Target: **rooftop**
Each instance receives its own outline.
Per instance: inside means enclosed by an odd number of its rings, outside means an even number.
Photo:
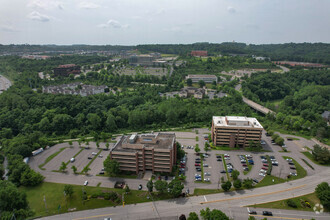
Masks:
[[[142,148],[149,147],[156,149],[172,149],[173,145],[175,141],[175,134],[173,133],[160,133],[156,134],[142,134],[140,135],[134,134],[126,136],[122,136],[118,142],[115,145],[112,150],[113,151],[134,152],[142,150]]]
[[[189,75],[186,77],[190,78],[192,77],[205,78],[218,78],[214,75]]]
[[[256,118],[250,118],[243,116],[213,116],[213,123],[215,126],[219,126],[238,127],[242,127],[259,128],[263,128]]]

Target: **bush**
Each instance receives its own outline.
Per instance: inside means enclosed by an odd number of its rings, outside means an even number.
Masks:
[[[293,208],[297,208],[297,204],[291,199],[288,199],[286,202],[288,206]]]

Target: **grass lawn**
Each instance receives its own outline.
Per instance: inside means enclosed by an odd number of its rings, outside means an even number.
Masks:
[[[44,166],[59,154],[64,150],[67,148],[65,147],[62,148],[60,148],[60,150],[54,153],[47,158],[46,159],[44,163],[39,165],[39,167],[41,170],[45,170],[46,169],[42,167]]]
[[[330,166],[330,164],[322,164],[315,160],[313,156],[310,152],[300,152],[302,153],[313,162],[318,165],[326,166]]]
[[[73,196],[66,201],[64,194],[63,195],[64,184],[61,184],[44,182],[38,186],[34,187],[21,187],[20,189],[27,193],[27,199],[32,210],[35,211],[35,216],[40,216],[55,215],[55,214],[68,212],[68,209],[75,209],[75,211],[105,207],[120,205],[123,203],[116,204],[109,200],[100,199],[96,198],[90,198],[89,200],[85,201],[82,200],[82,191],[84,188],[89,198],[93,193],[103,192],[107,192],[111,191],[116,192],[121,196],[124,190],[120,189],[116,189],[100,187],[83,186],[77,185],[73,185],[74,192]],[[149,202],[151,200],[147,198],[148,192],[144,191],[132,190],[130,194],[125,195],[125,204],[132,204],[145,202]],[[154,200],[168,199],[172,197],[167,194],[158,196],[156,192],[154,197],[153,195]],[[47,207],[48,213],[45,208],[44,197],[45,196]],[[58,210],[59,205],[62,207]]]
[[[311,193],[303,196],[291,198],[296,204],[297,206],[297,208],[293,208],[287,205],[286,200],[287,202],[287,199],[278,201],[254,205],[253,207],[265,208],[278,209],[298,210],[305,211],[313,211],[313,208],[315,204],[320,203],[320,201],[317,197],[315,193]],[[310,204],[310,208],[304,205],[305,203],[306,205],[305,201],[306,201]]]
[[[203,195],[212,194],[225,192],[221,189],[205,189],[195,188],[194,190],[194,194],[193,195],[197,196],[199,195]]]
[[[281,178],[270,175],[266,175],[259,183],[254,186],[257,187],[262,187],[270,185],[274,185],[276,184],[283,183],[287,180]],[[273,181],[274,179],[274,183]]]
[[[282,157],[285,159],[292,159],[292,162],[295,164],[297,176],[290,176],[289,180],[293,180],[302,178],[306,176],[307,174],[306,170],[295,160],[293,158],[285,156]]]

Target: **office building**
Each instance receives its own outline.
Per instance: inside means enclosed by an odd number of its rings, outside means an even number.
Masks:
[[[177,152],[176,143],[176,137],[174,133],[159,133],[157,134],[143,134],[139,135],[135,134],[127,136],[122,136],[112,149],[110,155],[111,159],[114,159],[118,161],[120,165],[120,169],[124,171],[130,171],[138,173],[148,171],[166,173],[170,173],[175,165],[176,163]]]
[[[213,142],[214,146],[221,146],[240,147],[247,147],[252,140],[255,144],[261,141],[261,137],[263,128],[256,118],[252,118],[236,116],[213,116],[212,123],[212,131],[211,135]]]
[[[186,75],[186,80],[191,79],[193,83],[197,83],[202,80],[203,81],[206,83],[213,83],[214,80],[217,84],[217,76],[213,75],[188,75],[187,77]]]

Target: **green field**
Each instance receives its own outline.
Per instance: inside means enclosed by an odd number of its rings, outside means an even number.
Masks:
[[[199,195],[203,195],[212,194],[225,192],[221,189],[205,189],[195,188],[194,190],[194,194],[193,195],[197,196]]]
[[[326,166],[330,166],[330,164],[322,164],[315,160],[313,156],[310,152],[300,152],[302,153],[309,159],[313,162],[318,165]]]
[[[296,171],[292,171],[297,173],[297,176],[291,176],[290,175],[289,180],[293,180],[302,178],[306,176],[307,174],[306,170],[295,160],[293,158],[285,156],[282,157],[285,159],[292,159],[293,162],[296,168]]]
[[[74,193],[71,198],[66,199],[63,193],[64,185],[65,184],[61,184],[44,182],[38,186],[34,187],[21,187],[20,189],[27,193],[27,199],[31,208],[35,213],[35,216],[42,216],[53,215],[68,212],[70,208],[75,210],[75,211],[98,208],[122,205],[121,201],[120,203],[115,203],[109,200],[105,200],[102,198],[91,198],[91,195],[96,193],[103,192],[108,192],[112,191],[117,193],[120,198],[124,190],[120,189],[107,188],[101,187],[94,187],[77,185],[73,185]],[[125,204],[132,204],[146,202],[151,201],[147,197],[149,192],[143,191],[131,190],[130,194],[125,195]],[[164,195],[154,196],[154,200],[158,200],[172,198],[166,194]],[[82,190],[85,190],[89,199],[85,201],[82,200]],[[44,195],[46,200],[47,212],[46,210],[44,200]],[[62,207],[58,210],[59,205]]]
[[[276,185],[274,184],[284,183],[285,181],[285,179],[284,179],[270,175],[266,175],[255,187],[262,187],[270,185]],[[274,179],[274,183],[273,181]]]
[[[286,202],[288,200],[283,200],[272,202],[260,204],[253,205],[253,207],[263,208],[280,209],[296,210],[307,211],[313,211],[313,208],[315,204],[320,203],[320,201],[317,197],[315,193],[311,193],[313,194],[308,194],[303,196],[291,198],[295,203],[297,206],[297,208],[295,208],[288,206]],[[308,201],[309,205],[310,203],[310,208],[306,206],[303,205],[306,204],[305,201]]]

